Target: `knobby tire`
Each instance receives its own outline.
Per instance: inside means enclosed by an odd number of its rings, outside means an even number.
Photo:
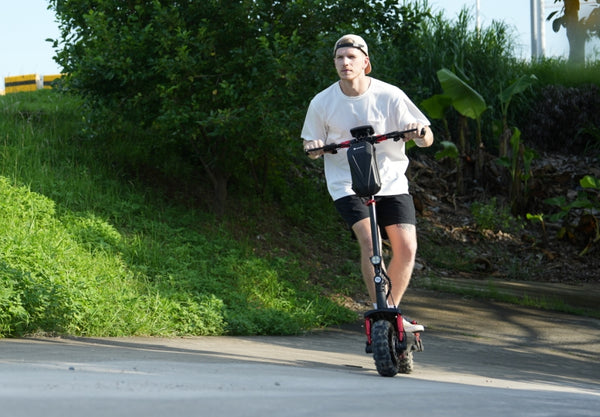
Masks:
[[[397,338],[395,330],[390,322],[386,320],[378,320],[373,324],[372,331],[373,356],[378,373],[382,376],[392,377],[398,373],[399,369],[398,357],[396,353],[395,348]]]
[[[399,353],[396,348],[398,341],[396,329],[388,320],[379,320],[374,323],[372,329],[372,333],[373,355],[377,371],[382,376],[390,377],[394,376],[398,373],[407,374],[412,372],[413,368],[413,358],[412,351],[408,350]]]

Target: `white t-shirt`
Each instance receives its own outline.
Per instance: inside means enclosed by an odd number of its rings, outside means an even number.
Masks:
[[[317,94],[312,100],[308,109],[301,136],[305,140],[323,140],[325,144],[338,143],[351,139],[350,128],[371,124],[376,135],[404,130],[408,123],[430,124],[427,118],[412,102],[402,90],[390,84],[371,78],[371,83],[367,91],[359,96],[348,96],[343,93],[338,82]],[[409,162],[405,152],[404,141],[387,140],[376,144],[376,153],[382,186],[378,195],[408,194],[408,181],[405,174]],[[334,200],[353,194],[351,176],[348,164],[346,149],[340,149],[337,154],[324,154],[325,175],[329,193]]]

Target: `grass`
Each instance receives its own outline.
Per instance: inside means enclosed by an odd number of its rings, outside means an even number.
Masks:
[[[79,137],[78,101],[48,90],[0,97],[0,276],[0,336],[19,336],[36,333],[98,336],[153,335],[292,334],[353,319],[354,314],[324,295],[323,288],[311,281],[297,254],[259,254],[250,242],[234,235],[212,215],[175,204],[144,185],[133,182],[117,169],[99,158],[92,143]]]

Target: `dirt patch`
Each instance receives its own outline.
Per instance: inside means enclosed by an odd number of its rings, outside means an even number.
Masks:
[[[600,241],[594,241],[598,235],[598,190],[582,190],[579,182],[586,174],[600,179],[600,168],[596,158],[568,156],[546,153],[533,160],[526,203],[516,222],[510,212],[510,180],[490,156],[486,162],[482,185],[473,181],[465,182],[465,195],[457,195],[455,169],[446,161],[440,162],[426,155],[419,155],[413,159],[409,174],[416,207],[419,214],[419,229],[420,249],[416,274],[423,272],[477,278],[495,276],[505,279],[567,283],[600,283]],[[546,203],[546,199],[562,197],[567,204],[579,199],[583,191],[595,202],[595,208],[574,208],[561,220],[550,220],[551,215],[560,211],[560,207]],[[526,214],[543,215],[544,222],[527,220]]]

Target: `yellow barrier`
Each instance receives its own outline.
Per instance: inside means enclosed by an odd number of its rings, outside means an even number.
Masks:
[[[35,91],[39,89],[49,89],[53,88],[53,82],[62,77],[63,74],[45,75],[41,77],[37,74],[30,74],[26,75],[23,75],[7,77],[4,78],[5,90],[0,90],[0,95],[19,92]]]
[[[55,75],[44,75],[43,78],[43,88],[45,89],[49,89],[53,88],[52,85],[52,84],[55,80],[60,78],[63,75],[61,74],[57,74]]]
[[[28,75],[24,75],[8,77],[5,77],[5,94],[19,92],[34,91],[41,87],[42,83],[39,74],[30,74]]]

